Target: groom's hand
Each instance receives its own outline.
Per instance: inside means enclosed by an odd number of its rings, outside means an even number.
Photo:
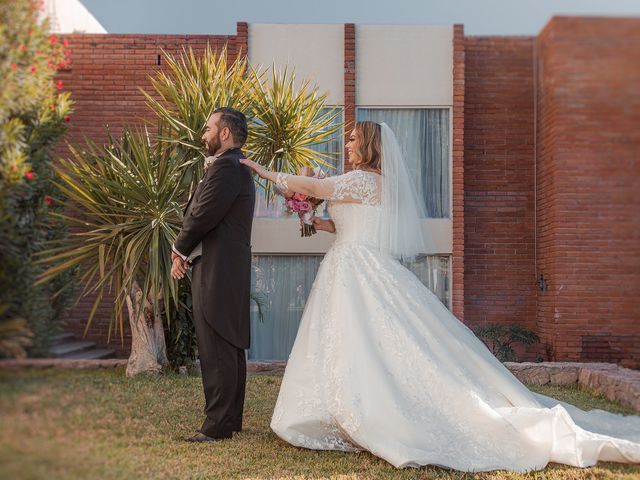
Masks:
[[[173,261],[171,271],[171,277],[177,280],[183,278],[186,272],[188,267],[188,263],[178,256],[174,254],[172,256]]]

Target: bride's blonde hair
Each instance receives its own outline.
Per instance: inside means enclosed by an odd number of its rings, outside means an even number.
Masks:
[[[357,149],[357,153],[361,160],[355,167],[359,169],[372,170],[377,172],[381,171],[382,148],[381,141],[381,128],[380,124],[370,121],[361,121],[356,123],[355,127],[355,131],[359,139],[359,144]]]

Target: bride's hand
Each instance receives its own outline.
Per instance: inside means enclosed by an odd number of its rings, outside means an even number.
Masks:
[[[245,158],[241,158],[239,161],[250,168],[257,174],[262,178],[268,179],[267,178],[268,173],[270,173],[266,168],[259,164],[251,160]]]
[[[313,226],[317,230],[322,230],[326,231],[330,233],[335,233],[336,230],[334,222],[331,220],[324,220],[316,217],[312,217]]]

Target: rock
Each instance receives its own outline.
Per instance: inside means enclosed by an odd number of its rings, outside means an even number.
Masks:
[[[563,367],[554,367],[550,368],[550,383],[553,385],[564,385],[573,384],[577,383],[580,369],[579,367],[571,366]]]
[[[127,365],[127,359],[67,359],[50,358],[46,359],[26,359],[16,360],[10,359],[4,360],[0,360],[0,368],[6,368],[10,369],[19,368],[79,368],[83,369],[100,368],[109,368],[122,367]]]
[[[540,364],[528,362],[519,363],[511,362],[505,362],[505,366],[523,383],[534,385],[544,385],[550,382],[549,370]]]

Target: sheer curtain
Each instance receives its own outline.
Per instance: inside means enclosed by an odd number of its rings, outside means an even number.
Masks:
[[[323,256],[319,255],[257,255],[253,257],[252,278],[252,288],[263,303],[264,321],[259,320],[257,304],[251,303],[251,345],[247,355],[250,360],[286,360],[292,348],[307,298]],[[449,307],[450,301],[450,285],[449,258],[445,256],[422,256],[406,266]]]
[[[430,218],[448,218],[450,214],[449,160],[450,152],[450,142],[449,109],[437,108],[422,109],[414,108],[358,108],[357,113],[357,121],[368,120],[378,122],[386,122],[396,135],[399,143],[417,182],[418,190],[424,199],[427,213]]]
[[[248,359],[273,360],[286,360],[292,348],[307,298],[323,256],[319,255],[258,255],[253,257],[252,276],[253,290],[263,303],[262,308],[265,320],[259,321],[257,305],[253,301],[251,307],[251,345],[248,354]]]
[[[343,173],[344,133],[341,128],[330,136],[326,142],[310,145],[309,148],[317,152],[329,155],[329,159],[324,160],[331,164],[333,168],[317,164],[327,175],[332,176]],[[267,204],[266,198],[262,189],[258,187],[256,192],[255,217],[270,218],[278,218],[287,217],[284,205],[284,199],[280,196],[276,196],[270,204]],[[339,113],[333,121],[334,125],[342,122],[343,112],[342,108],[327,107],[322,110],[322,114],[329,113]],[[318,216],[327,216],[326,208],[327,204],[325,201],[318,210]]]
[[[422,282],[426,286],[450,309],[451,293],[450,288],[451,284],[450,279],[450,257],[441,255],[424,255],[411,262],[403,262],[403,264],[417,276]]]

